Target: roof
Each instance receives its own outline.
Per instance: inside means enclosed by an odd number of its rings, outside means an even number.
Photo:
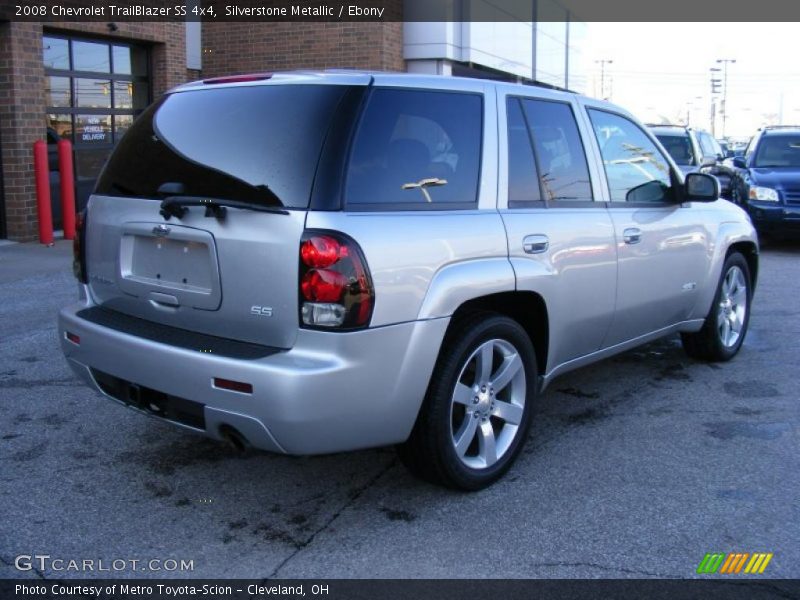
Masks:
[[[762,128],[764,134],[769,133],[773,135],[788,134],[786,135],[800,133],[800,125],[778,125],[774,126],[767,126]]]
[[[685,126],[665,124],[647,124],[647,127],[651,129],[656,129],[659,131],[657,133],[673,135],[685,135],[690,128]]]
[[[267,73],[241,74],[195,81],[178,86],[169,92],[179,92],[206,89],[210,86],[232,87],[286,84],[324,84],[347,85],[367,85],[371,83],[382,86],[431,88],[441,90],[484,92],[492,87],[500,89],[509,94],[530,95],[552,100],[564,100],[576,98],[588,107],[609,108],[616,112],[630,116],[630,112],[610,102],[587,97],[572,91],[553,89],[552,86],[509,82],[468,77],[433,75],[396,72],[334,69],[332,70],[304,70]]]
[[[373,80],[377,83],[403,83],[404,85],[441,86],[457,88],[473,88],[477,86],[496,85],[505,85],[517,87],[541,89],[572,96],[579,96],[576,92],[560,89],[550,85],[533,83],[516,83],[497,80],[468,77],[433,75],[400,72],[341,69],[328,69],[326,70],[310,70],[278,71],[270,73],[233,74],[228,76],[209,78],[186,83],[175,87],[172,91],[181,91],[200,88],[209,85],[253,85],[275,83],[321,83],[363,85]]]

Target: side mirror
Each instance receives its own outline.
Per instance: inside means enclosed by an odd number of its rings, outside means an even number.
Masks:
[[[626,202],[632,202],[636,203],[647,202],[662,202],[665,197],[665,190],[668,189],[661,181],[653,180],[636,186],[628,191],[625,198]]]
[[[713,202],[720,198],[720,185],[718,179],[714,176],[702,173],[690,173],[686,175],[684,187],[685,193],[685,201]]]
[[[734,156],[732,160],[732,162],[733,166],[737,168],[744,169],[746,168],[746,162],[743,156]]]
[[[708,167],[716,165],[717,161],[716,157],[712,156],[703,156],[701,162],[701,167]]]

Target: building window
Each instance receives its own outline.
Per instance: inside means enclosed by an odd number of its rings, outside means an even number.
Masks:
[[[150,103],[149,56],[147,48],[118,41],[89,40],[58,35],[45,35],[43,39],[43,61],[45,69],[46,123],[48,140],[67,139],[74,144],[76,179],[76,198],[79,210],[84,206],[104,163],[114,146],[128,129],[137,115]]]

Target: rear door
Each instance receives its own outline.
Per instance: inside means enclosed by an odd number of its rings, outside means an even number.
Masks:
[[[282,348],[293,345],[298,327],[297,288],[299,244],[324,142],[339,109],[355,88],[341,85],[200,85],[195,89],[170,94],[148,109],[125,135],[101,176],[89,206],[87,221],[87,269],[92,298],[103,307],[174,327]],[[221,211],[194,205],[171,215],[162,211],[162,200],[168,195],[177,201],[209,199],[242,203],[245,208],[227,207]]]
[[[500,131],[500,211],[507,231],[510,258],[516,274],[518,289],[534,291],[544,296],[548,308],[550,349],[548,370],[560,364],[598,350],[611,324],[616,290],[616,255],[613,225],[600,195],[596,193],[592,181],[599,179],[599,174],[587,159],[581,135],[582,126],[574,114],[578,108],[567,95],[555,94],[551,97],[531,98],[499,93]]]
[[[681,204],[676,201],[676,186],[680,184],[669,162],[640,126],[626,116],[602,109],[588,108],[588,113],[604,168],[610,199],[608,204],[615,231],[618,259],[618,275],[616,313],[612,327],[604,343],[608,347],[659,330],[687,319],[698,298],[699,284],[706,279],[709,267],[709,241],[713,236],[690,203]]]

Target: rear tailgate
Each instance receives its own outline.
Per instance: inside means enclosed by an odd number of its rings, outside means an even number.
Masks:
[[[94,300],[107,308],[170,326],[227,338],[284,348],[293,346],[298,326],[297,292],[298,252],[306,211],[291,211],[287,214],[274,214],[228,209],[224,223],[204,216],[200,208],[191,209],[181,221],[165,222],[158,214],[160,201],[94,196],[91,201],[87,230],[87,259],[89,283]]]
[[[86,267],[92,298],[105,308],[173,327],[227,338],[282,348],[292,347],[298,330],[298,251],[318,167],[328,133],[345,98],[357,94],[352,86],[268,82],[262,85],[200,85],[165,96],[141,115],[117,146],[100,178],[87,212]],[[162,198],[190,204],[172,213],[163,211]],[[211,199],[223,207],[222,212],[191,204]]]

